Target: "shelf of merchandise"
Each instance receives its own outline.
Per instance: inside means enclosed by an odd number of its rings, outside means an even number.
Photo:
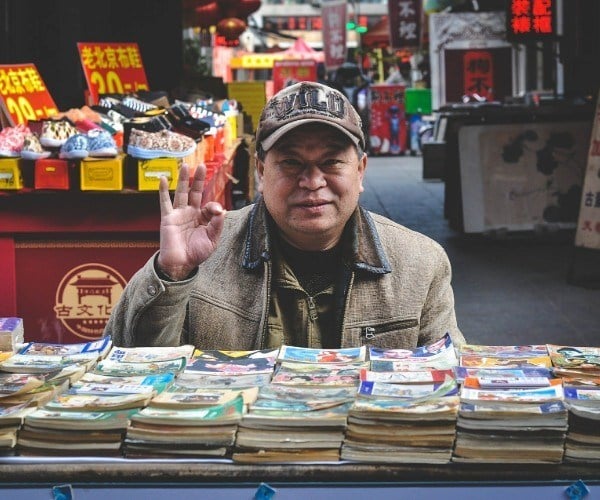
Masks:
[[[102,192],[74,189],[62,191],[26,189],[0,192],[0,316],[18,316],[24,318],[29,340],[66,341],[81,341],[65,328],[55,312],[57,291],[62,279],[71,269],[90,263],[101,269],[106,266],[126,282],[158,248],[160,213],[158,192],[129,189]],[[227,209],[231,209],[231,176],[236,145],[215,159],[205,184],[204,201],[220,201]]]

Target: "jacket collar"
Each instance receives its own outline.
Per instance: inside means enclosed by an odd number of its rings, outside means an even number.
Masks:
[[[372,217],[365,209],[359,206],[350,219],[345,232],[345,236],[351,244],[352,262],[353,269],[375,274],[385,274],[391,272],[390,264],[384,251]],[[262,196],[255,204],[250,214],[244,243],[243,268],[250,270],[256,269],[271,258],[272,244],[268,221],[270,217],[263,200]]]

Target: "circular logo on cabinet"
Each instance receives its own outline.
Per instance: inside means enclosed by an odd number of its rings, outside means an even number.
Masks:
[[[54,310],[57,318],[72,334],[87,340],[93,340],[101,337],[113,307],[124,289],[126,282],[122,275],[113,268],[100,263],[88,263],[73,268],[65,274],[57,289]]]

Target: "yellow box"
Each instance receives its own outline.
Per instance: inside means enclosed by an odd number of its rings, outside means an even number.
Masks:
[[[178,178],[178,172],[180,164],[180,159],[176,158],[159,158],[147,160],[137,160],[138,180],[138,190],[143,191],[147,191],[158,190],[160,177],[165,176],[169,181],[169,189],[173,191],[176,187]]]
[[[82,191],[89,191],[93,190],[100,191],[119,191],[123,189],[124,167],[124,155],[120,155],[116,157],[106,158],[94,158],[90,157],[83,159],[80,163],[80,187]]]
[[[23,188],[23,182],[22,173],[20,167],[20,158],[4,158],[0,160],[0,190],[18,190]]]

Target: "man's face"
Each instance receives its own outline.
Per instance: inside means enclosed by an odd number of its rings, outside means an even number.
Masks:
[[[318,124],[308,124],[296,128],[286,134],[267,152],[264,162],[258,161],[259,184],[258,189],[263,195],[267,208],[281,231],[283,238],[296,247],[305,250],[323,250],[334,247],[340,239],[344,226],[357,206],[359,195],[363,190],[362,181],[367,162],[366,155],[358,159],[356,147],[346,135],[331,126]]]

